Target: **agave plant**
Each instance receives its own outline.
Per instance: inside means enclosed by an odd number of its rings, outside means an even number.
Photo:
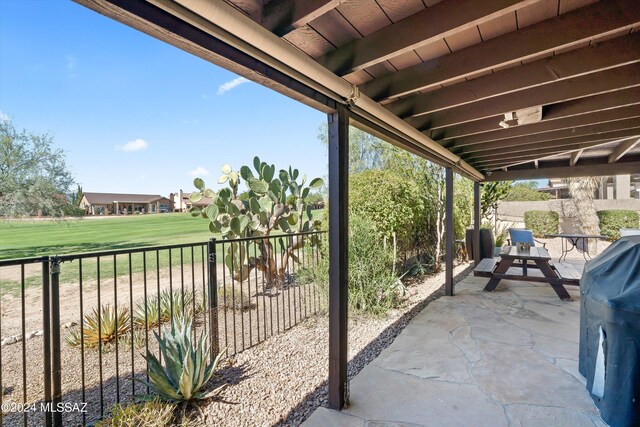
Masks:
[[[134,323],[139,327],[154,327],[177,316],[182,316],[184,307],[184,315],[188,317],[193,313],[193,305],[194,294],[189,291],[182,292],[178,291],[171,292],[167,290],[160,292],[160,296],[154,295],[147,299],[136,304],[133,313]],[[196,303],[196,314],[202,311],[202,304]]]
[[[164,328],[164,333],[162,337],[154,331],[165,365],[163,366],[155,356],[148,351],[145,357],[149,367],[148,372],[150,382],[143,381],[155,390],[161,399],[174,402],[179,402],[206,398],[218,392],[222,386],[206,394],[201,391],[206,383],[211,379],[224,351],[219,353],[213,362],[206,364],[210,357],[210,349],[207,345],[205,334],[200,334],[199,340],[192,340],[192,323],[184,318],[178,322],[175,318],[172,322],[171,329]]]
[[[108,304],[103,306],[98,310],[94,308],[92,313],[85,315],[81,334],[79,330],[72,331],[65,339],[68,344],[72,346],[77,346],[81,344],[81,335],[83,336],[85,347],[96,347],[100,344],[104,344],[112,341],[129,333],[131,328],[131,319],[128,309],[121,307],[117,308],[112,305]]]

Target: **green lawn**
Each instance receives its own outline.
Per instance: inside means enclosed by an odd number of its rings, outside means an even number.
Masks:
[[[0,259],[6,259],[52,255],[56,255],[171,244],[201,242],[215,236],[208,231],[206,219],[196,218],[187,213],[169,213],[169,214],[135,215],[90,219],[59,221],[0,221]]]

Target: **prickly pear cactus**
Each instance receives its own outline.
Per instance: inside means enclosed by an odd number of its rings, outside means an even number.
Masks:
[[[263,162],[256,156],[253,161],[253,170],[248,166],[242,166],[239,172],[235,171],[226,163],[222,168],[222,174],[218,180],[219,185],[228,183],[228,187],[217,191],[207,188],[203,180],[196,177],[194,184],[198,191],[191,193],[190,200],[194,203],[201,201],[203,197],[210,198],[213,202],[203,209],[191,208],[192,216],[200,216],[209,219],[209,230],[213,233],[221,233],[223,238],[231,240],[252,236],[269,236],[275,229],[289,234],[312,231],[319,227],[320,221],[314,220],[311,209],[306,200],[311,190],[318,190],[324,184],[321,178],[315,178],[307,184],[306,175],[298,182],[299,173],[297,169],[280,170],[277,176],[275,166]],[[273,243],[269,239],[255,240],[259,246],[259,256],[250,257],[249,243],[245,242],[234,242],[228,246],[224,261],[231,274],[241,281],[247,278],[250,271],[255,268],[265,272],[269,287],[277,284],[283,276],[290,259],[297,263],[293,250],[304,246],[304,240],[300,235],[282,240],[284,247],[284,258],[277,264]],[[239,199],[238,192],[241,180],[245,183],[248,189],[249,199],[244,201]],[[288,192],[292,195],[295,202],[291,206],[287,204]]]

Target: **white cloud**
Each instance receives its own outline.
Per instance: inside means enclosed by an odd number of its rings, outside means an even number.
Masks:
[[[132,141],[130,141],[124,145],[120,145],[116,146],[116,150],[119,151],[130,152],[134,151],[138,151],[146,149],[148,147],[148,143],[145,140],[141,139],[136,139]]]
[[[249,82],[249,80],[243,77],[239,77],[235,79],[225,83],[219,86],[217,93],[219,95],[223,95],[223,94],[244,83]]]
[[[9,121],[11,120],[9,116],[8,115],[1,111],[0,112],[0,121]]]
[[[197,168],[189,172],[187,172],[187,175],[189,175],[194,178],[202,176],[206,176],[210,174],[204,167],[200,166],[197,167]]]

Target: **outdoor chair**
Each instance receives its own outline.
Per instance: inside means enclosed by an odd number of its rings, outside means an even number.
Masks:
[[[529,243],[532,247],[536,246],[536,242],[542,245],[543,248],[546,248],[546,243],[534,239],[532,230],[527,229],[513,228],[509,228],[509,233],[510,237],[507,241],[509,246],[512,246],[516,244],[516,242],[522,242]]]

